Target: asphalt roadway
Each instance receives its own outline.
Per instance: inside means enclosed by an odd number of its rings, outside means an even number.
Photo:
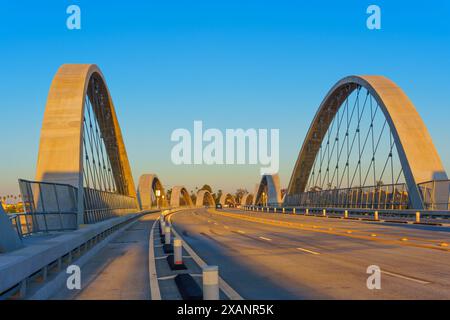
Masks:
[[[199,208],[175,213],[170,218],[175,228],[203,260],[210,265],[218,265],[222,278],[245,299],[450,299],[450,227],[443,227],[381,223],[276,213],[258,213],[233,209],[221,210]],[[381,289],[368,289],[366,282],[369,276],[366,268],[376,264],[381,270]]]

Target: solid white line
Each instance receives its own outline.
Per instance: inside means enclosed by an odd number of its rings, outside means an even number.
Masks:
[[[149,278],[151,295],[151,299],[154,300],[161,300],[161,295],[158,282],[156,270],[156,262],[154,252],[154,231],[156,224],[158,220],[160,219],[156,218],[152,226],[149,239],[149,263],[148,267],[149,271]]]
[[[270,241],[272,241],[272,239],[260,236],[259,238],[263,240]]]
[[[310,253],[314,255],[319,255],[320,253],[306,249],[302,248],[298,248],[296,249],[304,252]]]
[[[381,272],[391,276],[403,279],[412,281],[417,283],[424,284],[429,284],[430,282],[418,279],[413,278],[399,274],[394,273],[386,271],[381,270]]]
[[[181,236],[177,233],[175,229],[172,224],[172,231],[176,237],[182,240],[182,244],[185,249],[194,260],[200,268],[207,265],[206,262],[201,259],[192,248],[188,245],[186,241],[185,242]],[[243,300],[242,296],[241,296],[226,282],[219,275],[219,286],[222,291],[227,295],[230,300]],[[170,215],[168,219],[171,224],[171,219],[172,215]]]
[[[168,275],[170,276],[166,276],[157,278],[159,280],[168,280],[173,279],[178,275]]]
[[[245,234],[245,232],[241,230],[237,230],[238,233]]]

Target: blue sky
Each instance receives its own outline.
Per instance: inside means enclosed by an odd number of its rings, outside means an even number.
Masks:
[[[0,194],[17,192],[17,177],[34,179],[40,128],[48,91],[53,75],[62,63],[97,63],[104,74],[114,102],[124,137],[135,180],[144,172],[156,172],[165,185],[184,184],[191,188],[207,182],[214,187],[230,191],[242,186],[251,190],[259,178],[259,166],[176,166],[171,163],[170,151],[174,143],[170,141],[170,133],[177,128],[192,128],[194,120],[202,120],[206,128],[280,128],[280,173],[283,187],[287,185],[295,161],[307,130],[317,108],[330,87],[342,77],[352,74],[379,74],[387,76],[400,85],[416,106],[427,126],[448,172],[450,168],[449,132],[450,108],[450,3],[446,1],[324,1],[307,3],[300,1],[6,1],[0,1],[0,105],[2,124],[2,153],[0,159]],[[380,5],[382,12],[382,30],[371,31],[366,28],[366,8],[371,4]],[[66,7],[75,3],[81,7],[82,30],[66,29]]]

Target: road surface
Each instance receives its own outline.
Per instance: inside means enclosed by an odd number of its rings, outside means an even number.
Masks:
[[[219,266],[221,276],[242,296],[247,299],[450,299],[450,251],[445,245],[450,239],[450,228],[446,227],[393,224],[305,216],[261,213],[252,213],[236,210],[218,210],[201,208],[179,212],[172,215],[171,220],[175,228],[204,261],[210,264]],[[369,275],[366,269],[373,264],[381,268],[381,289],[368,290],[366,282]],[[248,217],[259,220],[248,221]],[[280,221],[284,225],[277,225]]]

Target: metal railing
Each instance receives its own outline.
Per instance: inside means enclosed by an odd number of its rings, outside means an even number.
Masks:
[[[34,233],[43,232],[73,230],[77,228],[77,188],[67,184],[31,181],[19,179],[19,185],[22,196],[24,212],[15,214],[10,218],[20,236],[25,236]]]
[[[322,207],[345,208],[389,209],[401,210],[408,209],[409,203],[409,199],[406,184],[396,184],[338,189],[334,189],[317,191],[311,191],[293,195],[286,195],[284,205],[288,206],[309,207]]]
[[[84,187],[84,221],[89,224],[98,222],[117,216],[131,213],[135,213],[138,211],[136,198],[111,192],[95,190],[95,189]]]
[[[450,210],[450,180],[434,180],[418,184],[418,187],[421,194],[425,210]]]

